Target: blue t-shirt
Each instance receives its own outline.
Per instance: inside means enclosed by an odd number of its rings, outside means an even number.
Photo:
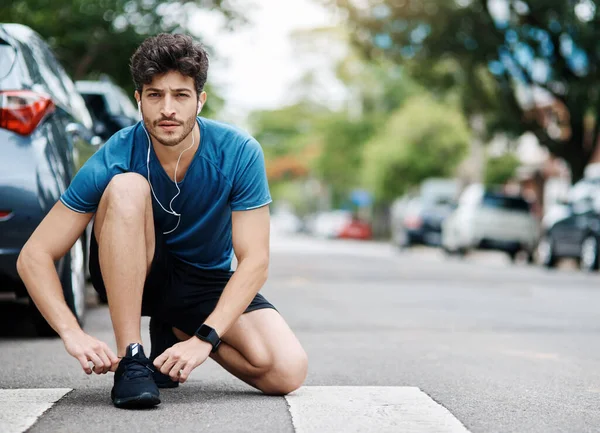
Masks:
[[[205,270],[230,270],[233,255],[231,218],[233,211],[249,210],[267,205],[271,202],[262,149],[257,141],[245,132],[226,124],[198,117],[197,121],[200,129],[200,144],[184,177],[178,184],[181,192],[173,202],[173,210],[182,216],[176,231],[164,236],[170,251],[181,260]],[[148,138],[142,124],[138,124],[120,131],[113,136],[84,164],[60,199],[68,208],[81,213],[95,212],[104,191],[113,176],[121,173],[134,172],[148,178],[147,162]],[[177,192],[174,182],[170,179],[151,148],[149,168],[151,184],[157,198],[165,209],[170,210],[169,204]],[[178,217],[165,212],[152,196],[155,227],[163,232],[168,232],[177,225]]]

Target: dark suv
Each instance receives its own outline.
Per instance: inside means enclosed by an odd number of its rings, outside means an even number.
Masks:
[[[41,37],[29,28],[18,24],[0,24],[0,298],[27,298],[27,292],[17,273],[16,261],[21,249],[34,230],[70,183],[77,171],[102,142],[91,134],[92,120],[84,101],[72,82]],[[68,254],[56,264],[68,305],[82,323],[85,312],[85,269],[89,228],[86,235],[78,240]],[[52,334],[52,330],[30,302],[36,327],[39,333],[45,335]]]
[[[598,270],[600,263],[600,177],[590,179],[583,179],[573,186],[570,192],[568,201],[563,204],[561,209],[557,209],[557,216],[548,222],[538,246],[538,258],[543,265],[549,268],[555,267],[560,259],[567,258],[575,259],[583,270],[590,271]]]

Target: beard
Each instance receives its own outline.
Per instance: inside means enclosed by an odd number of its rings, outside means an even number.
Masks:
[[[169,119],[163,118],[151,122],[144,118],[144,123],[147,125],[149,134],[161,144],[168,147],[174,147],[180,144],[190,133],[193,129],[196,121],[196,117],[195,115],[183,121],[176,119]],[[178,131],[162,131],[158,124],[164,121],[175,122],[179,123]]]

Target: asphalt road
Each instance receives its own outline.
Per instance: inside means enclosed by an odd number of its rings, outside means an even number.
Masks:
[[[337,390],[341,387],[371,387],[375,394],[385,387],[417,387],[449,412],[470,432],[598,432],[600,427],[600,349],[597,343],[600,332],[600,275],[584,273],[568,268],[552,272],[524,264],[511,265],[504,256],[496,254],[476,254],[463,260],[445,257],[440,251],[422,248],[409,252],[398,252],[386,244],[320,240],[274,237],[270,278],[262,293],[280,310],[307,350],[310,364],[306,390]],[[279,397],[266,397],[229,375],[211,360],[193,372],[189,382],[178,389],[161,392],[163,403],[155,410],[133,412],[114,409],[109,398],[112,376],[84,376],[77,362],[66,354],[60,340],[33,338],[24,307],[6,304],[0,305],[0,389],[68,388],[72,389],[37,420],[30,432],[179,431],[244,432],[280,432],[309,431],[294,414],[294,401]],[[107,307],[91,306],[85,330],[114,346]],[[375,426],[362,431],[376,431],[380,415],[375,411],[365,425]],[[350,400],[332,392],[327,395],[328,404]],[[335,412],[328,414],[331,423],[338,423]],[[2,407],[0,403],[0,433],[2,429]],[[362,388],[342,388],[360,393]]]

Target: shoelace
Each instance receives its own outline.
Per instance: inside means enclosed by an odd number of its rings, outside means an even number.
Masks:
[[[147,377],[155,371],[149,366],[146,361],[134,358],[123,358],[121,361],[127,360],[127,365],[123,377],[127,379],[133,379],[143,377]]]

